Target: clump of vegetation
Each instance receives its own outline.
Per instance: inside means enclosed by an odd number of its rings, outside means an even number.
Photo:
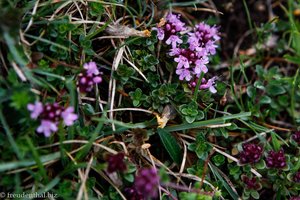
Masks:
[[[0,89],[0,189],[0,198],[93,199],[177,199],[188,200],[237,199],[299,199],[300,181],[300,112],[300,82],[298,65],[300,61],[299,3],[292,1],[221,1],[98,1],[2,0],[0,4],[0,60],[1,64]]]

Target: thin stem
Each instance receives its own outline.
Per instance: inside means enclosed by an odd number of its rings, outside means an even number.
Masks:
[[[196,87],[194,93],[194,97],[193,98],[196,103],[197,101],[197,97],[199,90],[200,85],[202,81],[203,76],[204,78],[204,74],[205,73],[201,72],[199,79],[198,79]]]

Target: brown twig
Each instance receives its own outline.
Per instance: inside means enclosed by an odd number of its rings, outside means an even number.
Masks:
[[[204,181],[208,166],[208,163],[211,157],[215,152],[215,151],[216,150],[212,149],[210,154],[208,155],[207,159],[206,159],[204,164],[203,171],[201,179],[200,186],[199,188],[201,189],[203,185],[203,181]]]

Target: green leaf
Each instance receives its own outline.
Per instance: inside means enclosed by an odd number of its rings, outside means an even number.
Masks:
[[[259,77],[263,77],[264,73],[265,73],[264,68],[260,65],[256,65],[256,73],[257,73]]]
[[[256,89],[252,86],[248,86],[247,89],[247,95],[252,98],[253,97],[256,95]]]
[[[258,88],[259,89],[264,90],[265,88],[263,84],[260,80],[258,80],[254,82],[254,87]]]
[[[261,104],[270,104],[272,100],[271,99],[269,96],[265,95],[263,96],[262,96],[259,102]]]
[[[179,165],[181,162],[182,157],[182,153],[180,149],[181,149],[176,140],[169,132],[164,129],[158,128],[157,131],[164,146],[167,151],[172,159]]]
[[[84,113],[88,115],[92,115],[95,114],[95,110],[94,110],[93,106],[88,103],[84,103],[83,105],[83,109]]]
[[[140,105],[140,102],[137,100],[133,100],[133,105],[136,107]]]
[[[278,102],[281,106],[285,107],[289,105],[290,101],[289,100],[289,96],[287,95],[282,95],[278,96]]]
[[[266,89],[267,93],[273,96],[280,95],[280,94],[284,94],[286,92],[283,86],[275,84],[270,84],[268,85],[267,85]]]
[[[256,190],[252,190],[250,194],[251,194],[251,196],[255,199],[259,199],[259,194]]]
[[[285,54],[283,57],[289,62],[295,63],[296,64],[300,64],[300,57],[298,56],[292,56],[288,54]]]
[[[202,111],[198,111],[198,114],[196,118],[198,120],[200,120],[204,118],[204,112]]]
[[[265,169],[266,167],[265,161],[262,159],[257,163],[256,162],[255,167],[258,169]]]
[[[271,135],[273,147],[275,151],[279,151],[281,146],[280,145],[280,144],[277,138],[275,133],[273,132],[271,132]]]
[[[222,155],[218,154],[216,155],[212,158],[212,159],[215,165],[218,166],[222,166],[220,165],[224,164],[225,160],[225,157]]]
[[[134,181],[134,175],[132,174],[124,174],[123,176],[125,180],[126,180],[131,183]]]
[[[189,123],[193,123],[195,121],[196,117],[190,116],[185,116],[185,120]]]

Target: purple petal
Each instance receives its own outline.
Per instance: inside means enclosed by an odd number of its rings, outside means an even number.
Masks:
[[[78,116],[77,115],[72,112],[74,112],[74,108],[72,107],[68,107],[66,110],[61,113],[61,115],[66,126],[70,126],[74,124],[74,121],[78,119]]]
[[[32,112],[31,113],[30,117],[33,119],[37,119],[39,115],[43,112],[43,104],[41,102],[37,101],[33,104],[28,104],[27,107],[28,110]]]
[[[43,120],[42,119],[41,124],[37,129],[38,134],[39,133],[43,133],[45,137],[49,137],[52,133],[57,131],[58,129],[57,125],[53,122],[48,120]]]

